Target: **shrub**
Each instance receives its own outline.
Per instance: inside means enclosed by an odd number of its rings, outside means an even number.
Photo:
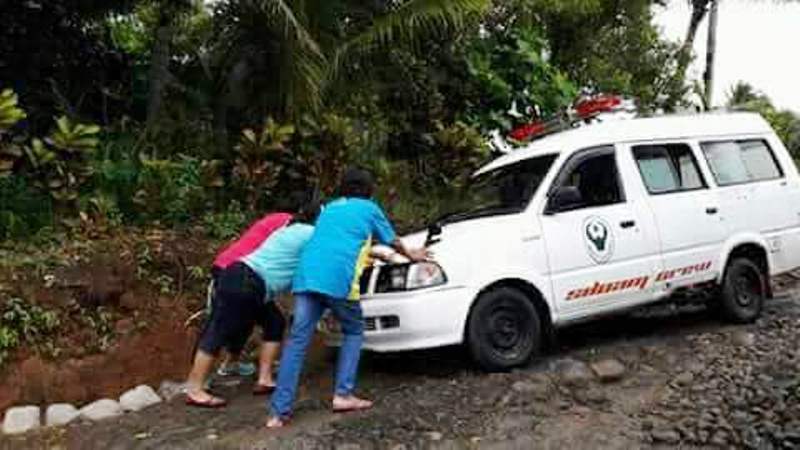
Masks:
[[[306,174],[305,178],[314,182],[316,188],[324,194],[329,195],[333,193],[343,172],[347,165],[356,160],[356,155],[362,150],[366,142],[365,132],[357,129],[352,119],[332,113],[327,113],[317,119],[306,117],[300,130],[301,141],[297,152],[299,165],[297,172]]]
[[[101,192],[99,192],[86,199],[85,205],[82,205],[80,209],[89,213],[83,217],[92,220],[92,225],[102,230],[107,230],[122,225],[123,221],[123,215],[118,205],[115,197]]]
[[[0,318],[0,366],[5,363],[10,353],[21,344],[38,347],[44,344],[48,337],[58,328],[60,321],[56,312],[47,310],[18,298],[9,298],[2,307]]]
[[[428,159],[430,163],[434,180],[446,187],[460,188],[468,179],[490,156],[490,150],[485,140],[481,135],[479,131],[461,122],[457,122],[448,126],[437,125],[438,130],[433,135],[435,146]]]
[[[5,139],[4,135],[20,121],[24,119],[26,115],[24,111],[18,107],[18,97],[13,91],[7,89],[0,92],[0,177],[8,176],[12,173],[16,163],[21,159],[24,154],[20,143],[12,139]]]
[[[206,214],[203,218],[203,224],[208,235],[216,239],[224,240],[228,240],[237,236],[248,222],[248,215],[243,211],[240,203],[234,200],[229,204],[227,209],[217,213],[212,212]]]
[[[99,141],[96,136],[100,131],[99,126],[72,123],[65,115],[56,120],[57,127],[44,141],[37,138],[32,140],[31,146],[27,148],[28,160],[32,168],[31,172],[35,185],[52,196],[56,202],[69,204],[77,199],[82,188],[90,178],[93,172],[91,164],[91,157],[98,145]]]
[[[179,155],[178,160],[161,160],[141,159],[142,165],[138,180],[138,189],[134,197],[134,201],[144,218],[152,220],[162,220],[169,224],[182,224],[187,222],[195,216],[201,216],[205,209],[206,199],[202,181],[202,160],[184,155]]]
[[[77,311],[80,323],[94,335],[94,338],[89,340],[86,347],[90,352],[98,352],[105,351],[109,347],[114,336],[114,318],[112,312],[101,306],[96,308],[87,308],[79,307]]]
[[[136,194],[141,166],[134,158],[124,158],[116,160],[106,159],[93,162],[94,169],[93,184],[94,196],[102,196],[113,200],[123,218],[134,218],[137,214],[137,205],[133,202]]]
[[[263,204],[262,198],[273,194],[286,161],[289,155],[288,144],[295,131],[294,126],[276,123],[272,118],[268,118],[262,128],[256,130],[252,129],[243,130],[239,142],[235,148],[237,155],[233,165],[233,177],[245,193],[247,207],[251,210],[258,210]]]
[[[29,237],[44,227],[53,225],[53,213],[51,199],[30,186],[22,176],[12,175],[7,177],[0,177],[0,240]]]

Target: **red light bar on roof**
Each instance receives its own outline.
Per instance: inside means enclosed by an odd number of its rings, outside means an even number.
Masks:
[[[521,142],[525,142],[550,134],[568,129],[575,126],[576,123],[586,121],[593,118],[602,113],[616,111],[621,109],[623,101],[622,97],[611,95],[602,94],[581,100],[576,102],[571,109],[547,121],[542,121],[538,120],[523,124],[513,129],[509,134],[509,138]]]
[[[530,122],[531,123],[524,124],[514,129],[509,133],[509,137],[515,140],[520,141],[525,141],[534,137],[544,132],[546,128],[546,124],[540,121]]]
[[[613,111],[622,104],[622,100],[619,96],[605,95],[598,95],[598,96],[578,102],[574,107],[577,116],[583,119],[588,118],[600,113]]]

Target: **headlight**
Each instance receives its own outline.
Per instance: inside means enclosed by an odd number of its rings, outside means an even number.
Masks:
[[[446,283],[446,277],[442,269],[437,263],[431,262],[420,262],[418,263],[394,264],[380,267],[378,277],[376,281],[375,290],[376,293],[394,292],[424,288],[441,285]]]

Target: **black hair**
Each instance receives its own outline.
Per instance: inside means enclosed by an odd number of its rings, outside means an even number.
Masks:
[[[353,167],[346,170],[342,178],[338,191],[339,197],[350,197],[370,199],[373,196],[375,187],[374,179],[371,173],[364,169]]]
[[[293,222],[311,224],[315,223],[321,209],[321,205],[318,191],[314,189],[310,189],[307,191],[292,194],[299,200],[297,206],[294,210],[295,212]]]
[[[303,189],[299,189],[291,191],[286,195],[278,197],[275,202],[275,206],[276,210],[289,213],[295,213],[301,210],[304,206],[307,200],[308,195]]]

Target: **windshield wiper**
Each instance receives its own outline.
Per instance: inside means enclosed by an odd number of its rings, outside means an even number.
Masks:
[[[508,207],[492,207],[479,210],[463,212],[448,213],[441,216],[429,224],[427,230],[428,232],[425,243],[426,247],[439,241],[438,237],[441,235],[443,226],[448,224],[466,220],[474,219],[496,215],[508,214],[520,212],[522,208]]]
[[[463,212],[450,212],[440,216],[433,221],[433,223],[444,224],[448,223],[452,218],[461,215],[466,214]]]
[[[512,207],[491,207],[472,211],[450,213],[444,215],[434,222],[443,225],[453,223],[465,220],[480,218],[495,215],[505,214],[517,212],[521,209]]]

